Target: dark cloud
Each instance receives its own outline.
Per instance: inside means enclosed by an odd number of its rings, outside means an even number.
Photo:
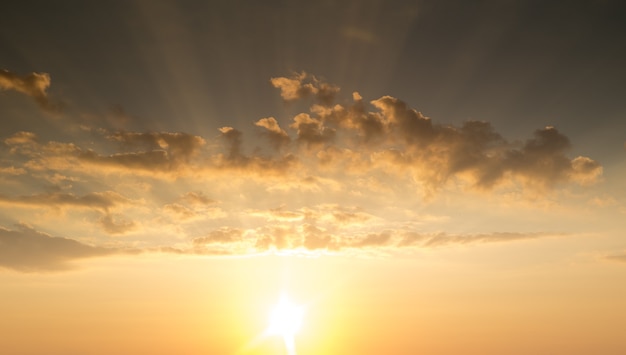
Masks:
[[[53,113],[59,113],[62,109],[62,105],[50,100],[46,91],[50,85],[51,82],[49,74],[45,73],[33,73],[23,76],[19,76],[6,70],[0,70],[0,89],[17,91],[30,97],[45,111]]]
[[[90,246],[71,239],[51,236],[33,229],[24,225],[20,225],[18,230],[11,230],[0,227],[0,267],[26,272],[47,271],[54,271],[67,269],[71,267],[71,262],[78,259],[108,255],[118,252],[117,250]]]

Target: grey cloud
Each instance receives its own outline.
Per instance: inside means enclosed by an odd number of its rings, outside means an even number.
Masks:
[[[57,113],[61,111],[63,105],[50,100],[46,91],[50,85],[51,82],[49,74],[45,73],[33,73],[23,76],[19,76],[6,70],[0,70],[0,89],[17,91],[30,97],[44,110],[53,113]]]
[[[79,259],[106,255],[118,252],[117,250],[90,246],[71,239],[51,236],[21,224],[18,230],[11,230],[0,227],[0,267],[26,272],[47,271],[54,271],[67,269],[71,267],[71,262]]]

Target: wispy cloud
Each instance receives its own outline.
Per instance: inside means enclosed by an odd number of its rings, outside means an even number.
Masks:
[[[64,106],[58,102],[54,102],[48,98],[47,90],[51,82],[50,75],[46,73],[31,73],[24,76],[20,76],[7,70],[0,70],[0,89],[9,90],[13,90],[28,96],[32,98],[45,111],[53,113],[59,113]]]
[[[609,260],[624,263],[626,263],[626,254],[616,254],[612,255],[606,256],[606,259]]]
[[[5,204],[39,208],[64,208],[68,207],[79,208],[89,208],[104,211],[108,211],[113,208],[122,205],[129,204],[132,202],[118,193],[111,191],[95,192],[80,196],[75,195],[71,193],[44,193],[40,194],[12,196],[0,195],[0,204]]]

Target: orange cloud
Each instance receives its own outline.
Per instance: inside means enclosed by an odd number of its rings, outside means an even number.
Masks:
[[[335,98],[339,91],[338,87],[320,80],[315,77],[304,72],[294,74],[291,78],[283,77],[271,78],[270,81],[274,87],[280,89],[282,98],[286,101],[292,101],[309,97],[310,96],[314,96],[319,103],[329,106],[334,102]]]

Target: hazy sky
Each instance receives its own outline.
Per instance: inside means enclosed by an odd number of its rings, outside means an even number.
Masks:
[[[297,354],[555,354],[623,354],[626,347],[619,330],[626,328],[626,243],[625,236],[626,74],[626,6],[620,1],[324,1],[15,1],[1,5],[0,38],[0,291],[3,295],[0,348],[11,354],[106,354],[110,353],[259,354],[285,353],[280,341],[262,335],[268,311],[283,291],[307,307],[303,328],[296,341]]]

